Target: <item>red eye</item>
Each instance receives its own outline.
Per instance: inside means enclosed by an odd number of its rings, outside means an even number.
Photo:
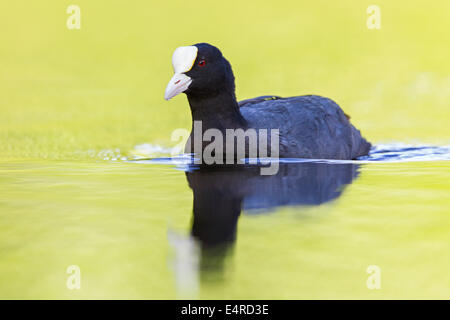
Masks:
[[[198,62],[198,66],[202,67],[206,65],[206,61],[203,59]]]

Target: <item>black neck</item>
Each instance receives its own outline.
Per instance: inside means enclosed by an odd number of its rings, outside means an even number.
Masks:
[[[204,130],[211,128],[216,128],[220,130],[240,128],[245,128],[247,124],[239,110],[238,102],[236,100],[234,93],[230,92],[223,92],[216,95],[199,97],[195,95],[189,94],[187,95],[191,110],[192,120],[195,121],[202,121],[202,126]]]

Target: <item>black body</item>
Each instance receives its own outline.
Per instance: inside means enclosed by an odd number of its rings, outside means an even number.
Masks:
[[[189,102],[193,121],[198,120],[202,121],[202,129],[216,128],[225,133],[225,129],[279,129],[279,158],[346,159],[354,159],[368,154],[372,145],[362,137],[360,132],[350,123],[349,118],[335,102],[327,98],[312,95],[283,98],[272,96],[266,96],[245,100],[240,103],[236,100],[235,91],[234,76],[230,65],[218,48],[205,43],[195,45],[198,49],[197,57],[191,70],[185,73],[192,79],[192,83],[185,92]],[[192,138],[185,147],[187,152],[193,152]],[[203,148],[209,143],[204,141]]]

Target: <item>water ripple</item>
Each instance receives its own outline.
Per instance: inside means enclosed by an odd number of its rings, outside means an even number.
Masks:
[[[249,164],[256,162],[264,164],[273,161],[277,161],[281,163],[293,163],[308,162],[331,163],[339,164],[348,163],[385,163],[402,162],[425,161],[441,161],[450,160],[450,146],[411,145],[399,143],[381,144],[373,146],[369,155],[360,158],[356,160],[341,160],[319,159],[285,158],[275,160],[271,159],[246,159],[245,162]],[[185,170],[187,166],[191,165],[193,160],[190,154],[184,154],[174,157],[159,157],[155,158],[149,157],[134,157],[134,159],[127,159],[127,161],[135,163],[167,164],[176,166]]]

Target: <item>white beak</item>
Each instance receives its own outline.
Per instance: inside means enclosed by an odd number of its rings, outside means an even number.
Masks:
[[[192,81],[193,80],[184,73],[188,72],[191,69],[197,57],[198,49],[196,46],[183,46],[177,48],[174,52],[172,58],[172,63],[174,70],[174,75],[168,84],[165,93],[165,99],[168,100],[181,93],[187,90]]]
[[[166,88],[165,93],[165,99],[168,100],[183,92],[188,89],[188,88],[192,81],[192,79],[183,73],[175,73],[171,80],[169,82]]]

